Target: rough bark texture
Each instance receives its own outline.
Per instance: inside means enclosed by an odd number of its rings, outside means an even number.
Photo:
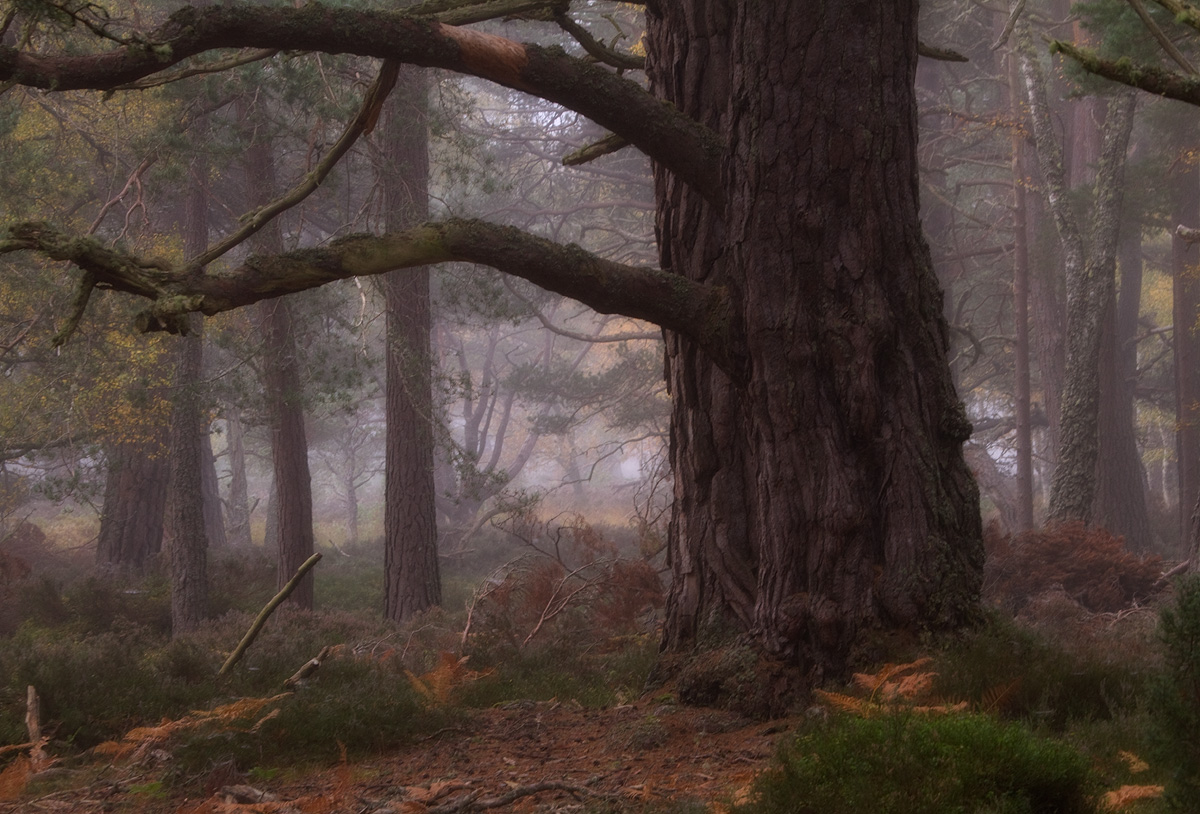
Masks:
[[[178,340],[173,387],[174,400],[171,430],[171,477],[170,524],[172,531],[169,555],[172,604],[172,635],[177,636],[194,631],[208,615],[207,547],[209,540],[205,502],[204,467],[213,467],[206,420],[202,408],[200,391],[203,369],[202,317],[194,314],[189,316],[189,334]],[[197,157],[189,168],[184,224],[184,251],[190,257],[205,249],[208,236],[208,164],[205,158]],[[223,530],[218,515],[217,524]],[[212,477],[215,485],[215,468]]]
[[[264,385],[271,431],[276,514],[278,524],[277,587],[281,589],[314,552],[311,483],[303,408],[303,395],[290,309],[284,298],[260,302],[258,314],[264,341]],[[247,197],[255,207],[268,201],[277,192],[272,151],[262,134],[246,151]],[[279,225],[275,220],[252,239],[257,250],[273,253],[283,252],[283,240]],[[310,571],[285,601],[299,608],[312,610],[314,598],[313,578]]]
[[[202,431],[202,414],[197,383],[202,380],[202,342],[199,315],[191,315],[192,333],[179,339],[174,383],[175,393],[171,432],[171,487],[173,496],[170,502],[172,535],[169,548],[169,560],[171,583],[172,636],[177,636],[194,631],[208,616],[207,542],[202,496],[203,492],[202,475],[203,456],[201,444],[207,444],[207,433]]]
[[[731,624],[813,676],[840,672],[867,630],[954,625],[966,619],[977,599],[982,555],[977,492],[960,450],[971,430],[949,377],[942,300],[917,217],[915,82],[917,3],[913,0],[762,4],[722,0],[672,1],[648,6],[651,89],[728,139],[728,156],[721,168],[729,203],[719,209],[656,165],[662,267],[691,279],[729,285],[736,311],[731,376],[679,334],[667,334],[667,365],[674,410],[671,451],[676,487],[669,546],[672,578],[665,646],[685,649],[711,625]]]
[[[386,309],[386,412],[387,418],[385,496],[385,615],[397,622],[441,603],[435,504],[430,291],[428,267],[388,274],[383,281]],[[385,106],[386,116],[383,180],[386,229],[390,231],[407,227],[428,218],[428,185],[427,82],[423,70],[404,65],[397,80],[397,89]]]
[[[1123,171],[1133,118],[1134,98],[1131,93],[1118,94],[1109,103],[1100,164],[1095,181],[1095,203],[1091,226],[1091,245],[1087,244],[1067,196],[1069,190],[1062,151],[1051,122],[1044,77],[1027,26],[1018,28],[1021,43],[1018,55],[1021,75],[1027,92],[1036,148],[1047,203],[1057,227],[1063,258],[1067,298],[1066,360],[1057,466],[1052,479],[1048,521],[1090,521],[1095,492],[1098,451],[1100,331],[1106,309],[1112,307],[1118,234],[1124,187]]]
[[[163,538],[163,524],[167,493],[169,466],[166,454],[166,438],[141,444],[128,443],[117,445],[109,450],[107,456],[108,468],[97,548],[97,565],[106,570],[141,571],[149,558],[160,551]]]

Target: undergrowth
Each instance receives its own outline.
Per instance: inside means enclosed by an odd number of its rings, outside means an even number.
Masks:
[[[750,801],[734,810],[739,814],[856,814],[867,811],[879,814],[947,814],[963,812],[1086,814],[1096,811],[1095,796],[1098,787],[1085,759],[1071,747],[1033,734],[1019,724],[998,722],[992,717],[977,714],[928,717],[902,711],[869,718],[837,716],[800,734],[780,751],[776,767],[759,778]]]

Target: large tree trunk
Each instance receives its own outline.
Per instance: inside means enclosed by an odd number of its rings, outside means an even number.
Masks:
[[[97,563],[103,570],[140,572],[148,559],[159,552],[162,544],[169,469],[166,454],[166,437],[138,443],[121,443],[109,448],[107,455],[107,475],[97,547]]]
[[[435,505],[430,292],[427,267],[388,274],[384,280],[387,344],[386,357],[385,616],[398,621],[441,603]],[[387,103],[383,177],[386,229],[393,230],[407,227],[428,218],[428,186],[427,81],[423,69],[402,65],[393,96]]]
[[[949,376],[942,298],[919,225],[914,91],[917,3],[913,0],[757,4],[723,0],[648,5],[651,83],[657,93],[725,136],[728,158],[721,171],[729,194],[724,209],[712,205],[659,166],[655,170],[662,266],[689,278],[728,287],[737,306],[736,373],[727,376],[694,343],[667,333],[667,371],[674,411],[671,448],[676,484],[669,548],[673,578],[664,645],[682,649],[713,624],[749,631],[764,650],[793,662],[811,677],[841,673],[861,635],[869,630],[952,626],[967,618],[977,601],[983,555],[977,490],[961,454],[971,429]]]

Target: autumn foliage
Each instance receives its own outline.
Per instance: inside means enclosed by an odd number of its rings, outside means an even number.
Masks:
[[[1058,587],[1087,610],[1095,612],[1113,612],[1126,608],[1154,594],[1164,570],[1159,556],[1140,557],[1124,549],[1122,540],[1102,528],[1090,527],[1080,522],[1069,522],[1012,536],[992,525],[985,532],[986,560],[984,586],[984,598],[1011,611],[1018,611],[1033,597]]]

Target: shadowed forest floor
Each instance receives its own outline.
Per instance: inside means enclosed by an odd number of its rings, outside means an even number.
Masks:
[[[473,713],[466,721],[401,750],[324,769],[283,770],[268,779],[248,778],[218,766],[192,784],[207,796],[175,797],[155,781],[162,773],[162,764],[137,767],[91,767],[50,772],[48,778],[33,781],[20,800],[0,804],[0,812],[324,812],[397,812],[443,814],[478,811],[612,810],[667,806],[721,807],[745,792],[755,776],[767,766],[780,736],[792,728],[787,720],[759,723],[724,711],[682,706],[651,699],[603,710],[587,709],[573,702],[517,702]]]

